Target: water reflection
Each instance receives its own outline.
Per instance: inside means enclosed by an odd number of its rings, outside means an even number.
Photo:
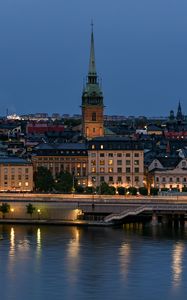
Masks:
[[[123,243],[119,250],[119,254],[120,264],[121,273],[124,279],[127,279],[128,272],[129,268],[130,260],[131,248],[129,243],[124,242],[124,245]]]
[[[41,252],[41,231],[39,227],[37,230],[37,255],[40,256]]]
[[[9,256],[10,260],[12,258],[14,258],[15,254],[15,232],[13,226],[10,231],[10,245]]]
[[[183,242],[180,242],[175,245],[174,246],[172,258],[173,258],[172,270],[173,272],[173,285],[174,287],[178,287],[180,285],[182,277],[183,265],[183,255],[185,247]]]
[[[78,228],[74,227],[72,233],[73,237],[70,241],[68,245],[68,251],[67,249],[68,255],[67,259],[68,261],[68,266],[69,264],[68,270],[70,270],[69,275],[70,281],[72,282],[76,281],[79,270],[80,252],[80,232]]]

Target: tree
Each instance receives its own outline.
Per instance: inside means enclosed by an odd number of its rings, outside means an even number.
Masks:
[[[83,194],[84,192],[84,187],[80,185],[76,185],[75,188],[75,192],[79,194]]]
[[[102,182],[100,186],[98,188],[97,186],[97,191],[99,194],[108,195],[114,195],[116,190],[115,187],[111,186],[109,186],[106,182]]]
[[[34,173],[34,177],[35,189],[39,191],[44,192],[51,191],[53,189],[54,183],[53,177],[51,171],[44,167],[38,167],[37,172]]]
[[[185,186],[182,187],[182,192],[187,192],[187,187]]]
[[[140,187],[139,189],[139,193],[142,195],[148,195],[148,189],[145,187]]]
[[[1,211],[3,215],[3,219],[4,219],[6,214],[10,212],[10,205],[6,203],[2,203],[2,205],[0,207],[0,211]]]
[[[137,188],[133,187],[129,187],[128,190],[129,194],[132,195],[137,195]]]
[[[31,218],[33,214],[36,209],[30,202],[27,206],[26,204],[27,214],[30,214]]]
[[[62,172],[64,171],[60,172],[57,176],[55,183],[55,190],[56,190],[63,193],[68,193],[72,192],[73,187],[77,184],[76,183],[72,175],[68,172]]]
[[[117,188],[118,194],[121,195],[125,195],[126,193],[126,189],[124,187],[120,186],[118,187]]]
[[[95,192],[95,188],[91,186],[87,186],[85,189],[85,193],[88,194],[94,194]]]
[[[152,187],[150,191],[150,194],[153,195],[158,195],[159,189],[157,188]]]

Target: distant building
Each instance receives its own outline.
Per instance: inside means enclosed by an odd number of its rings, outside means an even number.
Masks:
[[[49,133],[58,132],[64,132],[64,125],[58,125],[49,123],[45,123],[39,122],[41,123],[32,122],[27,124],[26,129],[27,134],[45,134],[51,132]]]
[[[8,158],[0,158],[0,191],[27,192],[29,192],[33,190],[33,167],[31,163],[24,159],[7,157]]]

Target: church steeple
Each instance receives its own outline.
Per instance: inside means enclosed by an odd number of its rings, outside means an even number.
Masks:
[[[95,60],[95,56],[94,41],[93,25],[93,23],[91,24],[92,28],[91,35],[91,40],[90,55],[89,66],[88,77],[89,79],[94,78],[98,79],[97,78],[96,67]]]
[[[179,101],[178,108],[176,118],[178,121],[182,121],[183,120],[183,116],[181,107],[180,100]]]
[[[96,69],[95,56],[94,41],[93,24],[92,22],[91,35],[90,55],[89,62],[89,66],[87,80],[86,85],[83,90],[82,99],[82,127],[83,135],[87,138],[91,138],[99,136],[103,136],[104,132],[104,126],[103,128],[104,118],[103,111],[104,107],[103,102],[103,94],[101,88],[99,84]]]

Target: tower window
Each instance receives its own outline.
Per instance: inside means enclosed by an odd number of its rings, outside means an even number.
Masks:
[[[92,115],[92,121],[96,121],[96,112],[93,112]]]

